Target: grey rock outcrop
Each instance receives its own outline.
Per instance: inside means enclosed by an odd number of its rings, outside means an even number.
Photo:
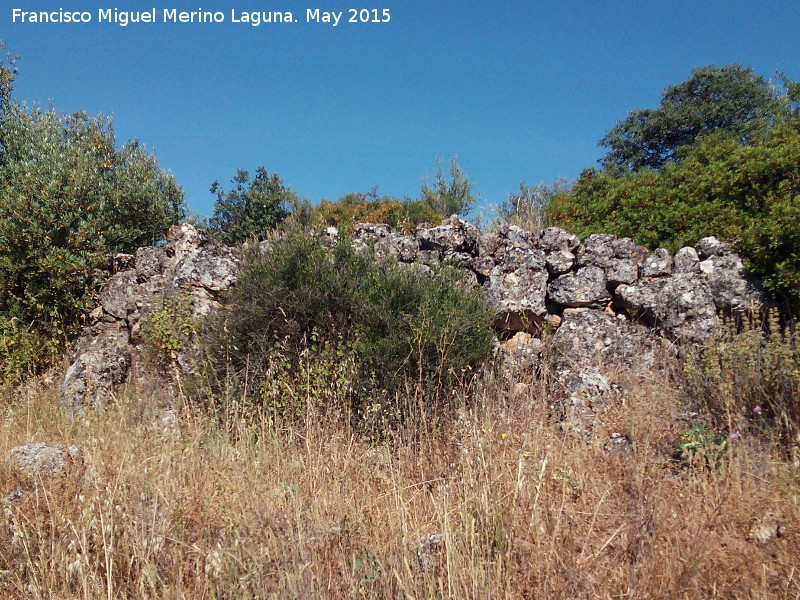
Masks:
[[[634,323],[611,315],[603,311],[584,309],[570,309],[564,311],[563,320],[554,337],[554,364],[561,369],[583,365],[603,365],[626,366],[639,370],[646,370],[652,366],[654,359],[654,343],[652,337],[646,329]]]
[[[703,260],[716,256],[723,256],[731,253],[730,246],[728,243],[720,241],[720,240],[713,236],[703,238],[696,244],[695,249],[700,259]]]
[[[559,250],[550,253],[547,257],[546,262],[547,269],[552,276],[556,276],[570,272],[570,271],[575,263],[575,255],[571,252],[564,250]]]
[[[727,313],[743,313],[751,311],[758,311],[763,302],[764,292],[759,283],[754,279],[747,276],[743,273],[743,264],[738,254],[728,254],[726,255],[715,255],[700,263],[700,270],[705,274],[710,286],[716,308]]]
[[[419,242],[421,250],[440,250],[471,255],[477,255],[481,232],[477,227],[455,216],[446,220],[442,225],[434,227],[419,226],[415,233],[415,237]]]
[[[552,393],[555,400],[553,407],[554,417],[561,422],[562,429],[577,434],[587,440],[591,439],[594,427],[602,424],[601,415],[612,403],[618,401],[623,395],[622,389],[614,383],[596,366],[584,366],[579,368],[558,371],[552,383]]]
[[[673,271],[673,261],[671,256],[667,250],[663,248],[657,248],[654,253],[650,255],[644,260],[640,270],[642,277],[661,277],[670,275]]]
[[[611,267],[615,256],[615,249],[614,245],[617,240],[616,236],[609,234],[593,234],[588,237],[579,251],[577,255],[577,265],[580,267],[591,265],[596,267],[605,268]]]
[[[623,285],[618,288],[617,295],[623,308],[635,318],[649,325],[657,327],[674,339],[694,343],[702,343],[717,326],[717,310],[709,283],[706,279],[692,274],[681,273],[669,277],[647,278],[630,285]]]
[[[124,321],[108,323],[99,323],[85,331],[77,346],[77,356],[65,373],[60,392],[60,403],[72,411],[78,411],[88,406],[99,406],[111,398],[116,387],[126,379],[131,365],[131,353],[129,345],[130,335]]]
[[[542,249],[550,252],[561,251],[574,252],[580,244],[580,238],[577,236],[557,227],[550,227],[543,230],[540,235],[538,246]]]
[[[683,247],[674,255],[674,273],[696,273],[700,272],[700,259],[696,250],[690,247]]]
[[[205,233],[188,224],[170,228],[167,247],[140,248],[131,260],[116,265],[128,268],[111,276],[102,288],[99,297],[100,306],[92,313],[93,323],[85,329],[75,348],[75,358],[66,373],[60,390],[59,403],[75,415],[87,407],[99,406],[111,399],[117,386],[127,380],[135,354],[132,348],[141,341],[141,320],[165,298],[185,293],[190,299],[194,316],[207,314],[219,307],[218,296],[235,282],[239,271],[241,258],[235,249],[212,242]]]
[[[550,302],[567,308],[584,307],[601,308],[607,305],[611,299],[611,294],[607,291],[605,274],[602,268],[592,265],[588,265],[577,270],[558,277],[549,284],[547,297]]]
[[[83,466],[83,453],[78,447],[44,443],[39,442],[16,447],[10,450],[5,459],[5,463],[13,472],[35,480],[47,479],[58,476],[63,476],[79,471]]]
[[[545,304],[548,276],[545,264],[545,255],[541,250],[514,248],[503,253],[503,260],[492,269],[484,286],[486,290],[487,301],[496,311],[495,325],[500,330],[536,332],[540,326],[547,311]]]

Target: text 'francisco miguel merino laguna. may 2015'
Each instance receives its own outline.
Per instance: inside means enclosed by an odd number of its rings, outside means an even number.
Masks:
[[[316,8],[305,9],[304,14],[288,11],[253,11],[232,9],[228,12],[203,10],[183,11],[173,8],[163,8],[159,9],[155,8],[139,11],[125,11],[114,8],[102,8],[95,11],[72,11],[61,8],[54,11],[32,11],[15,8],[11,9],[11,22],[17,24],[39,24],[50,23],[61,24],[106,23],[115,24],[123,27],[133,24],[165,23],[184,24],[215,24],[222,23],[245,24],[252,26],[259,26],[263,24],[292,23],[319,23],[335,27],[342,23],[387,23],[391,21],[390,9],[380,8],[353,8],[341,11],[327,11]]]

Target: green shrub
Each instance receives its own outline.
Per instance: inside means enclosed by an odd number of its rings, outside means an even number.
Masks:
[[[157,362],[163,365],[174,365],[180,353],[193,345],[195,334],[195,323],[192,316],[192,298],[187,294],[179,293],[172,297],[163,298],[160,304],[150,311],[143,325],[143,331],[147,345],[154,355]]]
[[[18,331],[25,331],[53,347],[61,344],[79,329],[84,313],[93,305],[99,285],[107,275],[112,253],[128,252],[161,239],[167,227],[183,215],[182,193],[171,176],[160,169],[155,157],[135,141],[117,148],[111,121],[102,117],[91,118],[83,112],[61,117],[54,109],[26,108],[14,100],[9,90],[14,71],[0,68],[6,77],[0,77],[0,222],[0,316]],[[35,364],[31,356],[27,363]]]
[[[294,233],[276,243],[268,254],[251,253],[236,286],[226,295],[225,308],[206,325],[204,337],[217,381],[237,382],[249,401],[272,411],[281,406],[278,391],[296,399],[299,390],[316,388],[312,401],[363,419],[375,406],[402,417],[396,397],[410,387],[432,406],[440,406],[454,386],[490,353],[492,341],[489,311],[479,290],[466,289],[459,270],[451,266],[429,273],[418,267],[378,261],[370,252],[356,252],[346,239],[329,251],[315,238]],[[317,386],[330,386],[332,381],[344,382],[334,387],[335,402]],[[296,402],[287,400],[284,405],[297,408]],[[312,380],[311,387],[301,382]]]
[[[549,184],[543,182],[529,187],[524,180],[520,184],[520,190],[518,194],[509,194],[509,199],[499,207],[497,225],[515,225],[532,232],[537,233],[548,226],[545,211],[551,199],[559,192],[569,192],[571,185],[567,180],[562,178]]]
[[[0,384],[18,384],[38,370],[39,362],[47,362],[47,357],[52,354],[52,348],[48,348],[42,337],[36,334],[28,327],[15,318],[10,319],[0,315]]]
[[[547,220],[583,237],[601,232],[633,237],[640,244],[653,248],[661,245],[672,250],[696,243],[700,238],[711,235],[733,242],[751,272],[762,277],[767,288],[779,296],[787,298],[794,308],[800,308],[800,194],[800,122],[796,121],[760,136],[747,145],[722,134],[702,136],[692,147],[684,148],[680,163],[671,163],[656,171],[643,171],[619,177],[595,170],[584,171],[571,192],[558,193],[547,206]]]
[[[719,466],[722,457],[728,448],[728,435],[723,432],[718,432],[709,428],[701,422],[693,420],[690,424],[689,428],[682,432],[675,454],[675,457],[691,466],[698,466],[712,468]]]
[[[437,161],[437,166],[432,185],[427,179],[423,180],[420,191],[421,202],[425,204],[437,213],[447,217],[455,214],[464,217],[474,208],[476,202],[480,197],[472,192],[473,185],[458,164],[456,156],[450,158],[449,181],[445,175],[439,158]]]
[[[213,215],[209,221],[210,231],[217,239],[229,245],[239,244],[252,237],[262,240],[271,231],[288,217],[290,209],[297,201],[296,193],[284,186],[282,179],[276,174],[270,175],[263,166],[258,166],[255,176],[251,181],[248,171],[240,169],[232,180],[233,188],[229,191],[224,191],[216,180],[212,183],[211,192],[216,195]]]

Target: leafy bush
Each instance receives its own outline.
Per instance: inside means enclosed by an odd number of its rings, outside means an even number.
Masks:
[[[584,171],[571,192],[557,194],[548,205],[547,216],[550,221],[581,236],[602,232],[628,236],[648,247],[663,246],[673,250],[685,245],[691,245],[704,236],[713,235],[734,242],[750,271],[762,277],[768,289],[787,298],[796,308],[800,303],[800,231],[796,225],[800,220],[800,122],[795,121],[760,136],[751,143],[742,144],[726,135],[710,135],[702,137],[692,146],[684,149],[682,161],[668,165],[657,171],[645,171],[618,177],[594,170]]]
[[[0,127],[2,150],[0,161],[0,313],[20,321],[53,339],[62,339],[76,330],[82,314],[92,305],[94,293],[107,273],[110,255],[115,252],[129,251],[161,239],[166,228],[182,215],[182,194],[172,177],[159,168],[155,158],[134,141],[117,150],[110,120],[81,113],[62,118],[52,109],[45,111],[36,108],[30,111],[12,102],[4,112]]]
[[[432,186],[426,178],[420,187],[421,201],[427,205],[437,213],[447,217],[456,214],[464,217],[472,210],[478,197],[472,191],[472,184],[457,162],[457,158],[455,156],[450,159],[449,182],[445,175],[440,161],[437,159],[437,166]]]
[[[728,448],[728,435],[723,432],[717,432],[698,421],[693,420],[690,424],[689,428],[682,432],[675,454],[677,459],[685,462],[691,466],[698,466],[713,468],[719,466],[722,457]]]
[[[375,404],[394,414],[403,412],[396,404],[397,394],[411,386],[433,406],[439,405],[464,374],[486,357],[491,348],[490,313],[479,290],[466,289],[459,269],[447,266],[434,273],[377,260],[368,252],[356,252],[345,240],[329,251],[316,238],[294,233],[276,243],[268,254],[252,253],[236,286],[226,295],[226,308],[208,324],[204,337],[211,353],[211,362],[219,380],[247,382],[248,400],[272,411],[279,405],[274,385],[282,386],[288,398],[298,388],[296,378],[286,377],[290,367],[304,378],[312,374],[322,388],[338,380],[335,408],[362,419]],[[313,394],[321,406],[331,401],[328,394]],[[350,364],[345,373],[333,374],[344,364]]]
[[[252,236],[260,240],[265,239],[268,233],[287,218],[291,207],[297,200],[296,194],[284,185],[280,177],[276,174],[270,175],[263,166],[258,166],[255,177],[251,181],[248,171],[240,169],[232,180],[233,188],[226,193],[217,181],[212,182],[211,191],[216,197],[213,215],[209,221],[211,233],[221,241],[229,245],[235,245],[243,242]]]
[[[39,362],[47,357],[46,345],[41,336],[33,332],[30,327],[23,324],[17,319],[0,315],[0,384],[17,384],[21,382],[28,376],[36,372]]]
[[[419,224],[424,222],[437,225],[441,222],[443,216],[421,201],[407,200],[402,201],[386,196],[379,196],[375,190],[365,194],[357,193],[348,194],[335,202],[324,200],[315,208],[315,221],[318,226],[334,226],[347,235],[351,234],[355,223],[382,223],[407,232],[412,231]]]
[[[162,364],[174,365],[180,353],[193,345],[195,334],[195,325],[192,315],[192,299],[188,294],[179,293],[171,297],[164,297],[160,304],[150,311],[144,323],[143,329],[148,347],[154,353],[156,360]]]
[[[155,157],[134,140],[117,149],[111,120],[79,112],[61,117],[54,108],[29,110],[14,99],[12,85],[16,69],[13,63],[0,65],[0,326],[3,336],[0,364],[4,379],[17,379],[40,364],[80,327],[82,314],[92,306],[97,289],[107,274],[112,253],[133,251],[140,246],[162,240],[165,229],[183,216],[183,195],[171,176],[160,169]]]

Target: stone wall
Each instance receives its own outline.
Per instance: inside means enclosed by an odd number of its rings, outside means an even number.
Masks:
[[[533,341],[545,325],[554,330],[559,356],[554,358],[556,366],[574,368],[612,362],[647,368],[653,363],[652,331],[677,344],[701,344],[716,329],[719,313],[744,313],[761,308],[765,298],[758,284],[743,274],[741,259],[716,238],[704,238],[693,248],[683,248],[673,256],[663,249],[650,252],[627,239],[601,233],[583,240],[558,228],[547,228],[538,235],[513,226],[487,233],[455,216],[436,227],[422,226],[408,236],[385,225],[358,224],[350,241],[357,249],[373,246],[377,256],[428,267],[448,260],[462,265],[468,284],[483,287],[495,312],[495,327],[501,340],[515,339],[514,348],[536,347]],[[120,255],[115,258],[116,272],[106,283],[99,296],[100,303],[76,347],[76,356],[65,377],[59,402],[71,410],[102,403],[112,395],[115,387],[128,377],[134,350],[141,341],[141,323],[150,308],[179,289],[191,295],[197,317],[216,309],[220,293],[235,283],[242,260],[237,250],[214,243],[190,224],[171,228],[166,246],[141,248],[134,256]],[[340,234],[331,227],[321,235],[332,244]]]

